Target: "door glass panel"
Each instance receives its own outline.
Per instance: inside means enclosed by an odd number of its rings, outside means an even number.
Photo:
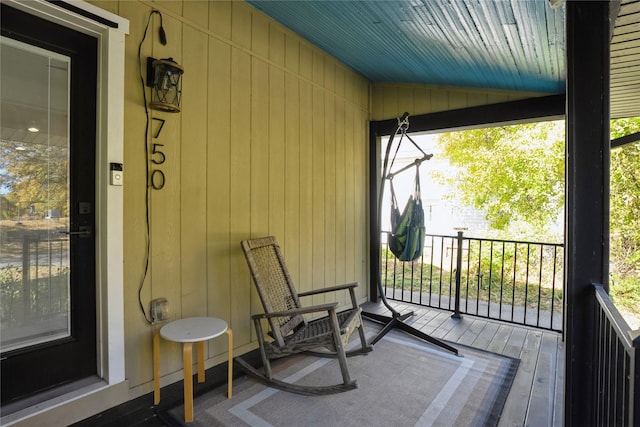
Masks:
[[[2,353],[70,336],[70,315],[69,206],[69,116],[70,58],[7,38],[1,37],[0,42],[0,62],[2,79],[0,85],[0,151],[0,345]]]

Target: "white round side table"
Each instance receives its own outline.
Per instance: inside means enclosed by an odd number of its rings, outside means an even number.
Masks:
[[[232,398],[232,352],[233,348],[232,331],[223,319],[208,317],[191,317],[174,321],[167,324],[154,334],[153,350],[154,354],[154,405],[160,404],[160,361],[159,350],[160,336],[166,340],[183,343],[184,387],[185,422],[192,422],[194,417],[193,412],[193,385],[192,354],[192,344],[197,342],[198,383],[205,382],[204,361],[204,342],[227,332],[229,344],[228,359],[228,398]]]

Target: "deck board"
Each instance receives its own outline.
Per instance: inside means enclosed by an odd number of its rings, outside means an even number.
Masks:
[[[564,382],[565,378],[564,373],[564,343],[560,337],[557,340],[558,347],[556,354],[556,363],[557,371],[555,374],[555,386],[554,405],[553,412],[554,416],[553,425],[555,427],[560,427],[564,424],[563,420],[564,386]]]
[[[539,355],[535,371],[531,394],[531,402],[529,406],[529,415],[528,420],[530,425],[542,425],[549,426],[553,425],[553,408],[547,402],[554,401],[555,391],[555,379],[552,375],[557,371],[555,353],[553,349],[557,348],[557,343],[553,342],[556,339],[548,334],[543,334]]]
[[[442,332],[446,327],[446,322],[451,319],[448,317],[446,313],[442,312],[436,316],[432,318],[432,320],[427,323],[424,328],[421,328],[422,331],[428,334],[435,336],[436,333],[442,334]]]
[[[451,319],[451,321],[454,325],[447,334],[443,336],[443,339],[448,341],[460,343],[461,338],[471,327],[474,322],[470,317],[469,319]]]
[[[486,350],[496,335],[499,327],[497,323],[483,321],[481,320],[475,320],[478,326],[482,325],[482,328],[476,333],[476,325],[469,329],[460,339],[460,343],[469,345],[481,349]]]
[[[505,406],[499,426],[520,426],[524,425],[527,415],[531,397],[531,392],[535,374],[539,352],[541,337],[541,333],[536,332],[532,333],[528,331],[525,334],[525,338],[520,349],[520,364],[510,393]],[[504,349],[511,357],[519,357],[514,355],[516,345],[510,344]],[[522,330],[517,330],[513,332],[518,332]],[[519,334],[512,334],[512,336]]]
[[[493,352],[497,353],[502,354],[505,348],[513,330],[511,326],[504,324],[499,326],[497,333],[488,345],[487,350]]]

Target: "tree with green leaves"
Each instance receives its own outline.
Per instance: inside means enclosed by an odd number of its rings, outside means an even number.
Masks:
[[[486,218],[491,228],[517,238],[530,239],[558,239],[554,226],[561,220],[564,204],[564,122],[542,122],[444,133],[439,136],[439,143],[455,170],[453,175],[439,178],[457,190],[450,197],[454,197],[479,210],[486,212]]]
[[[53,145],[35,144],[22,144],[10,141],[3,141],[0,145],[0,187],[5,195],[5,202],[2,206],[3,210],[2,217],[12,217],[27,213],[43,217],[47,209],[58,209],[63,216],[68,215],[67,197],[69,172],[66,148]]]
[[[615,301],[620,302],[640,316],[640,142],[636,142],[612,149],[611,153],[610,184],[610,229],[611,293]],[[611,138],[613,139],[640,131],[640,118],[613,120],[611,126]]]

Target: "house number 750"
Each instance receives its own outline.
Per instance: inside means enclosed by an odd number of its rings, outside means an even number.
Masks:
[[[162,189],[165,184],[165,176],[162,170],[154,169],[151,174],[150,180],[150,184],[153,189],[158,190]],[[166,157],[164,153],[157,148],[165,145],[157,143],[153,143],[151,161],[151,162],[157,165],[160,165],[164,163],[166,159]]]

